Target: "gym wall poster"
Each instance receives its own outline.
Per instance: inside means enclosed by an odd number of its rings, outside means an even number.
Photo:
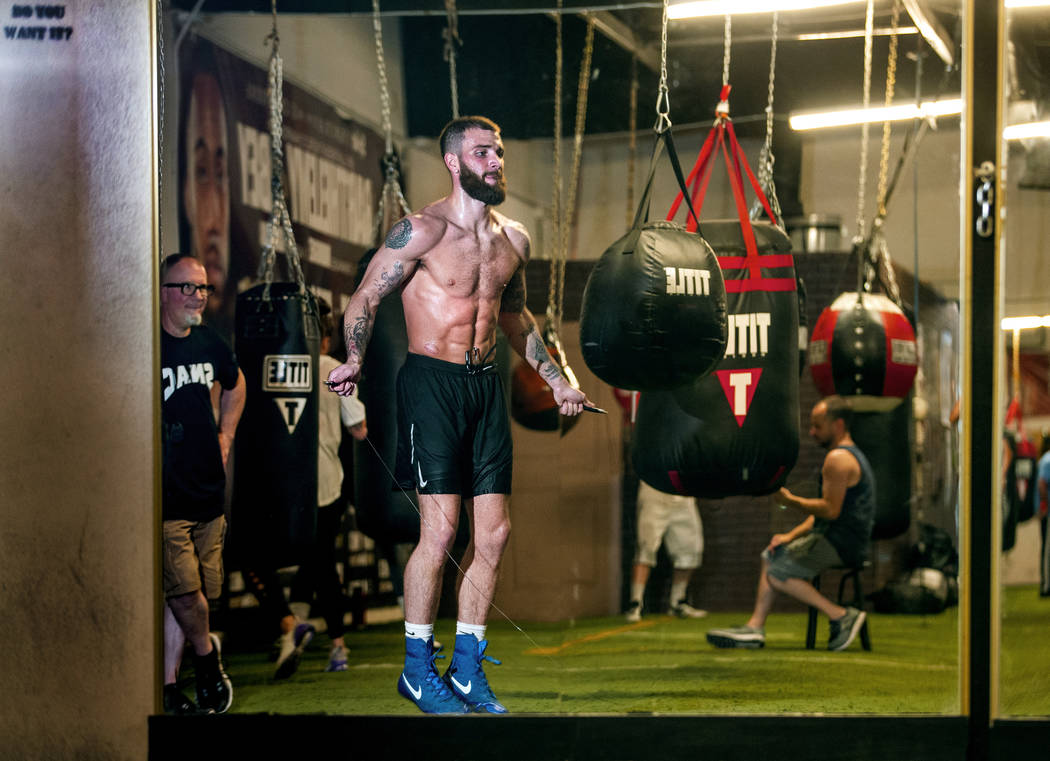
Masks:
[[[199,36],[188,38],[178,52],[178,237],[180,250],[193,252],[205,263],[210,283],[217,287],[205,313],[206,323],[232,341],[236,295],[257,283],[258,268],[272,204],[271,175],[270,101],[268,72]],[[383,179],[381,164],[385,143],[377,132],[337,113],[335,107],[294,84],[283,83],[283,117],[281,121],[285,170],[282,182],[308,287],[340,309],[352,292],[357,263],[372,243],[374,221]],[[277,264],[277,278],[293,279],[284,264]],[[278,234],[278,252],[283,254],[284,238]]]

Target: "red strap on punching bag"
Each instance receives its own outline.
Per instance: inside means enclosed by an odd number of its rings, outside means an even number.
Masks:
[[[793,265],[792,254],[758,254],[754,232],[749,216],[742,175],[745,172],[770,221],[775,222],[776,218],[767,199],[749,165],[736,137],[732,123],[727,115],[721,114],[705,140],[697,160],[687,179],[687,185],[692,185],[691,197],[695,211],[699,215],[704,201],[713,166],[713,159],[720,149],[725,159],[728,178],[732,190],[746,250],[746,256],[718,256],[719,263],[724,271],[747,269],[749,275],[743,279],[725,278],[726,293],[756,291],[795,291],[797,286],[795,277],[767,277],[762,274],[763,268],[789,267]],[[667,215],[668,222],[674,219],[684,198],[679,191]],[[696,232],[696,222],[691,216],[687,223],[687,230]],[[727,102],[729,89],[727,85],[722,88],[721,99]]]

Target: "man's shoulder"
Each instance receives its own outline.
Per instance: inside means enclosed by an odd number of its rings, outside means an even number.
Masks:
[[[520,254],[527,258],[530,254],[531,239],[526,226],[519,221],[510,218],[492,208],[490,212],[497,226]]]
[[[855,445],[841,445],[834,447],[828,451],[824,461],[825,467],[829,467],[841,470],[862,470],[864,462],[866,464],[866,457],[860,449]]]

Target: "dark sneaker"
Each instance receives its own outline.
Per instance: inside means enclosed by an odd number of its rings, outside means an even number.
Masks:
[[[470,712],[468,706],[452,693],[438,674],[434,665],[435,658],[439,657],[434,649],[432,639],[406,638],[406,655],[404,669],[398,680],[397,688],[400,695],[411,701],[422,711],[429,714],[461,714]]]
[[[707,616],[707,610],[697,609],[688,604],[685,600],[681,600],[669,609],[668,614],[680,618],[701,618]]]
[[[315,634],[315,627],[309,623],[303,622],[296,625],[294,629],[281,636],[281,649],[277,662],[274,679],[284,679],[293,675],[296,671],[303,653]]]
[[[165,714],[178,715],[192,715],[198,713],[197,707],[178,687],[176,683],[164,684],[163,695],[163,706]]]
[[[641,601],[632,601],[625,612],[625,617],[627,621],[632,623],[640,621],[642,617],[641,614]]]
[[[845,616],[835,621],[830,621],[829,630],[828,650],[835,651],[845,650],[855,639],[866,619],[866,612],[852,607],[847,607]]]
[[[485,654],[487,640],[478,641],[473,634],[457,634],[452,660],[443,678],[454,694],[475,712],[506,713],[507,709],[496,699],[489,686],[482,667],[482,661],[487,660],[497,665],[501,662]]]
[[[213,632],[209,637],[213,646],[211,652],[204,656],[195,656],[197,706],[201,711],[214,713],[224,713],[231,707],[233,694],[232,684],[223,667],[221,659],[221,642]]]
[[[755,649],[764,647],[765,641],[764,629],[744,625],[723,629],[715,629],[707,632],[706,637],[709,643],[720,648],[748,648]]]

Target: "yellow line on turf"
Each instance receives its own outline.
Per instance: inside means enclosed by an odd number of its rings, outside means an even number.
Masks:
[[[559,646],[531,648],[522,652],[527,655],[552,655],[557,654],[573,645],[598,641],[612,636],[653,626],[656,621],[643,621],[599,632],[577,639],[564,642]]]

